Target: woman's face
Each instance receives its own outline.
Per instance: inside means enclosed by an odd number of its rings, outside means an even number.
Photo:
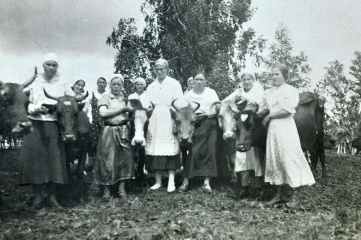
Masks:
[[[107,84],[105,80],[101,79],[98,79],[97,85],[99,90],[104,91],[106,87]]]
[[[121,79],[120,78],[116,78],[112,80],[110,85],[111,93],[116,96],[120,94],[122,89],[123,89],[123,84]]]
[[[251,75],[250,74],[247,74],[243,75],[243,76],[241,80],[243,86],[246,91],[250,90],[253,86],[254,81]]]
[[[194,89],[199,90],[204,90],[206,82],[205,77],[203,74],[197,74],[194,78]]]
[[[53,61],[46,61],[43,65],[44,71],[46,76],[52,78],[56,74],[58,66],[57,62]]]
[[[273,68],[272,71],[272,76],[273,84],[274,86],[278,86],[282,85],[285,81],[285,80],[281,71],[277,68]]]
[[[164,66],[160,65],[156,65],[155,68],[155,72],[157,76],[157,78],[162,80],[167,76],[168,72],[167,70]]]
[[[76,94],[80,94],[84,92],[85,82],[83,81],[78,81],[74,84],[73,89],[74,87],[74,91]]]
[[[136,92],[141,93],[144,91],[145,87],[146,86],[142,83],[137,83],[135,84]]]

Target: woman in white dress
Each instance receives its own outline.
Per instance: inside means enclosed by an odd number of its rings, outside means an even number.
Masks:
[[[259,192],[262,186],[263,180],[262,178],[264,174],[264,152],[260,149],[255,147],[251,147],[247,152],[241,152],[237,151],[236,154],[235,170],[240,181],[241,186],[241,190],[237,196],[242,199],[250,197],[250,190],[249,185],[252,172],[254,172],[255,179],[257,192]],[[241,76],[241,80],[242,86],[234,91],[229,97],[237,99],[240,98],[247,100],[250,103],[260,105],[262,101],[264,93],[264,89],[260,83],[255,81],[254,75],[248,72],[244,72]]]
[[[175,192],[175,182],[174,184],[175,170],[180,169],[179,148],[179,143],[176,137],[173,133],[173,127],[174,121],[171,117],[171,112],[170,112],[172,101],[183,96],[182,88],[178,81],[168,76],[169,69],[168,62],[164,59],[158,59],[155,63],[155,70],[157,77],[157,79],[149,85],[146,91],[150,100],[154,105],[154,109],[150,118],[148,128],[146,140],[146,149],[148,169],[154,171],[155,177],[155,184],[149,189],[154,190],[158,190],[161,186],[162,171],[168,171],[168,183],[167,192]]]
[[[299,202],[299,186],[314,185],[315,181],[307,161],[302,151],[298,133],[293,116],[299,101],[299,93],[297,89],[286,83],[288,76],[288,67],[284,64],[279,64],[272,69],[273,83],[274,87],[265,91],[263,102],[261,109],[269,109],[270,113],[264,119],[262,123],[268,125],[266,155],[265,181],[277,186],[277,193],[270,201],[265,204],[272,205],[281,201],[283,186],[288,185],[294,189],[291,200],[287,205],[292,208],[296,207]]]

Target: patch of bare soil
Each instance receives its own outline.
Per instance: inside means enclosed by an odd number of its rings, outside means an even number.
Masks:
[[[65,210],[55,210],[45,205],[41,210],[33,211],[29,206],[32,200],[31,188],[27,186],[18,186],[18,164],[19,150],[5,150],[0,153],[0,188],[3,193],[4,204],[0,208],[0,239],[7,239],[361,239],[361,184],[360,177],[361,161],[358,157],[346,155],[340,156],[331,154],[327,154],[328,182],[327,186],[322,186],[320,176],[315,176],[318,183],[313,186],[304,188],[302,194],[302,202],[298,208],[293,210],[287,209],[284,203],[271,207],[266,207],[264,201],[271,197],[273,188],[269,186],[264,186],[264,194],[262,198],[253,198],[249,200],[237,200],[234,196],[234,187],[231,187],[227,180],[213,180],[213,194],[204,193],[200,187],[202,182],[197,180],[192,182],[190,191],[183,194],[168,194],[165,187],[155,192],[150,192],[145,188],[128,186],[129,194],[120,205],[114,205],[109,198],[96,198],[97,186],[92,185],[92,175],[87,175],[84,184],[73,183],[65,187],[60,198],[60,203],[65,206]],[[80,202],[76,192],[80,189],[85,190],[88,197],[86,202]],[[148,183],[152,185],[152,179],[148,179]]]

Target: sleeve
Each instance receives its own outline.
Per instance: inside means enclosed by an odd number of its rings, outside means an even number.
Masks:
[[[294,113],[297,111],[295,110],[299,102],[299,93],[297,89],[293,87],[289,87],[284,89],[282,99],[280,102],[282,109],[285,110],[290,113]]]
[[[98,101],[97,108],[98,106],[98,110],[101,106],[104,106],[108,108],[109,104],[109,99],[108,95],[103,95]]]
[[[265,91],[260,102],[259,108],[258,112],[261,112],[268,109],[266,97],[267,91]]]
[[[173,99],[181,98],[183,95],[183,91],[181,86],[179,82],[177,80],[175,85],[174,83],[174,97]]]

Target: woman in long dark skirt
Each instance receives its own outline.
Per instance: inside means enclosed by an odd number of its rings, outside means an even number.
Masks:
[[[216,110],[213,106],[213,103],[219,100],[217,93],[212,89],[208,87],[205,87],[206,82],[204,73],[198,72],[194,77],[194,85],[193,89],[185,94],[185,97],[191,102],[196,102],[200,104],[200,108],[196,111],[197,117],[197,122],[195,125],[192,141],[192,147],[188,158],[184,167],[184,178],[182,186],[178,190],[178,192],[183,192],[187,190],[189,179],[195,177],[204,177],[205,179],[202,189],[207,192],[212,192],[210,185],[210,177],[217,177],[216,147],[217,133],[217,114]]]
[[[44,61],[43,66],[44,70],[44,74],[39,74],[38,77],[30,87],[31,93],[30,98],[31,102],[28,107],[28,117],[32,123],[34,131],[25,136],[22,149],[20,161],[20,185],[32,184],[33,188],[34,199],[33,208],[38,210],[42,205],[42,189],[45,185],[49,196],[49,203],[54,207],[61,208],[56,199],[57,185],[67,183],[67,176],[64,146],[59,136],[57,124],[57,117],[55,112],[49,112],[47,108],[42,104],[56,104],[56,101],[48,98],[44,95],[44,88],[49,94],[58,95],[66,90],[63,83],[59,80],[57,71],[58,65],[57,55],[53,53],[49,53],[44,56]]]
[[[104,125],[100,134],[95,163],[94,173],[95,175],[95,182],[98,184],[107,186],[115,203],[119,203],[120,197],[126,197],[125,186],[125,180],[130,179],[134,179],[134,168],[133,155],[130,143],[129,135],[128,112],[130,110],[126,105],[125,99],[122,93],[124,83],[124,79],[120,74],[116,74],[110,81],[110,86],[111,92],[104,94],[98,102],[99,114],[104,120]]]

